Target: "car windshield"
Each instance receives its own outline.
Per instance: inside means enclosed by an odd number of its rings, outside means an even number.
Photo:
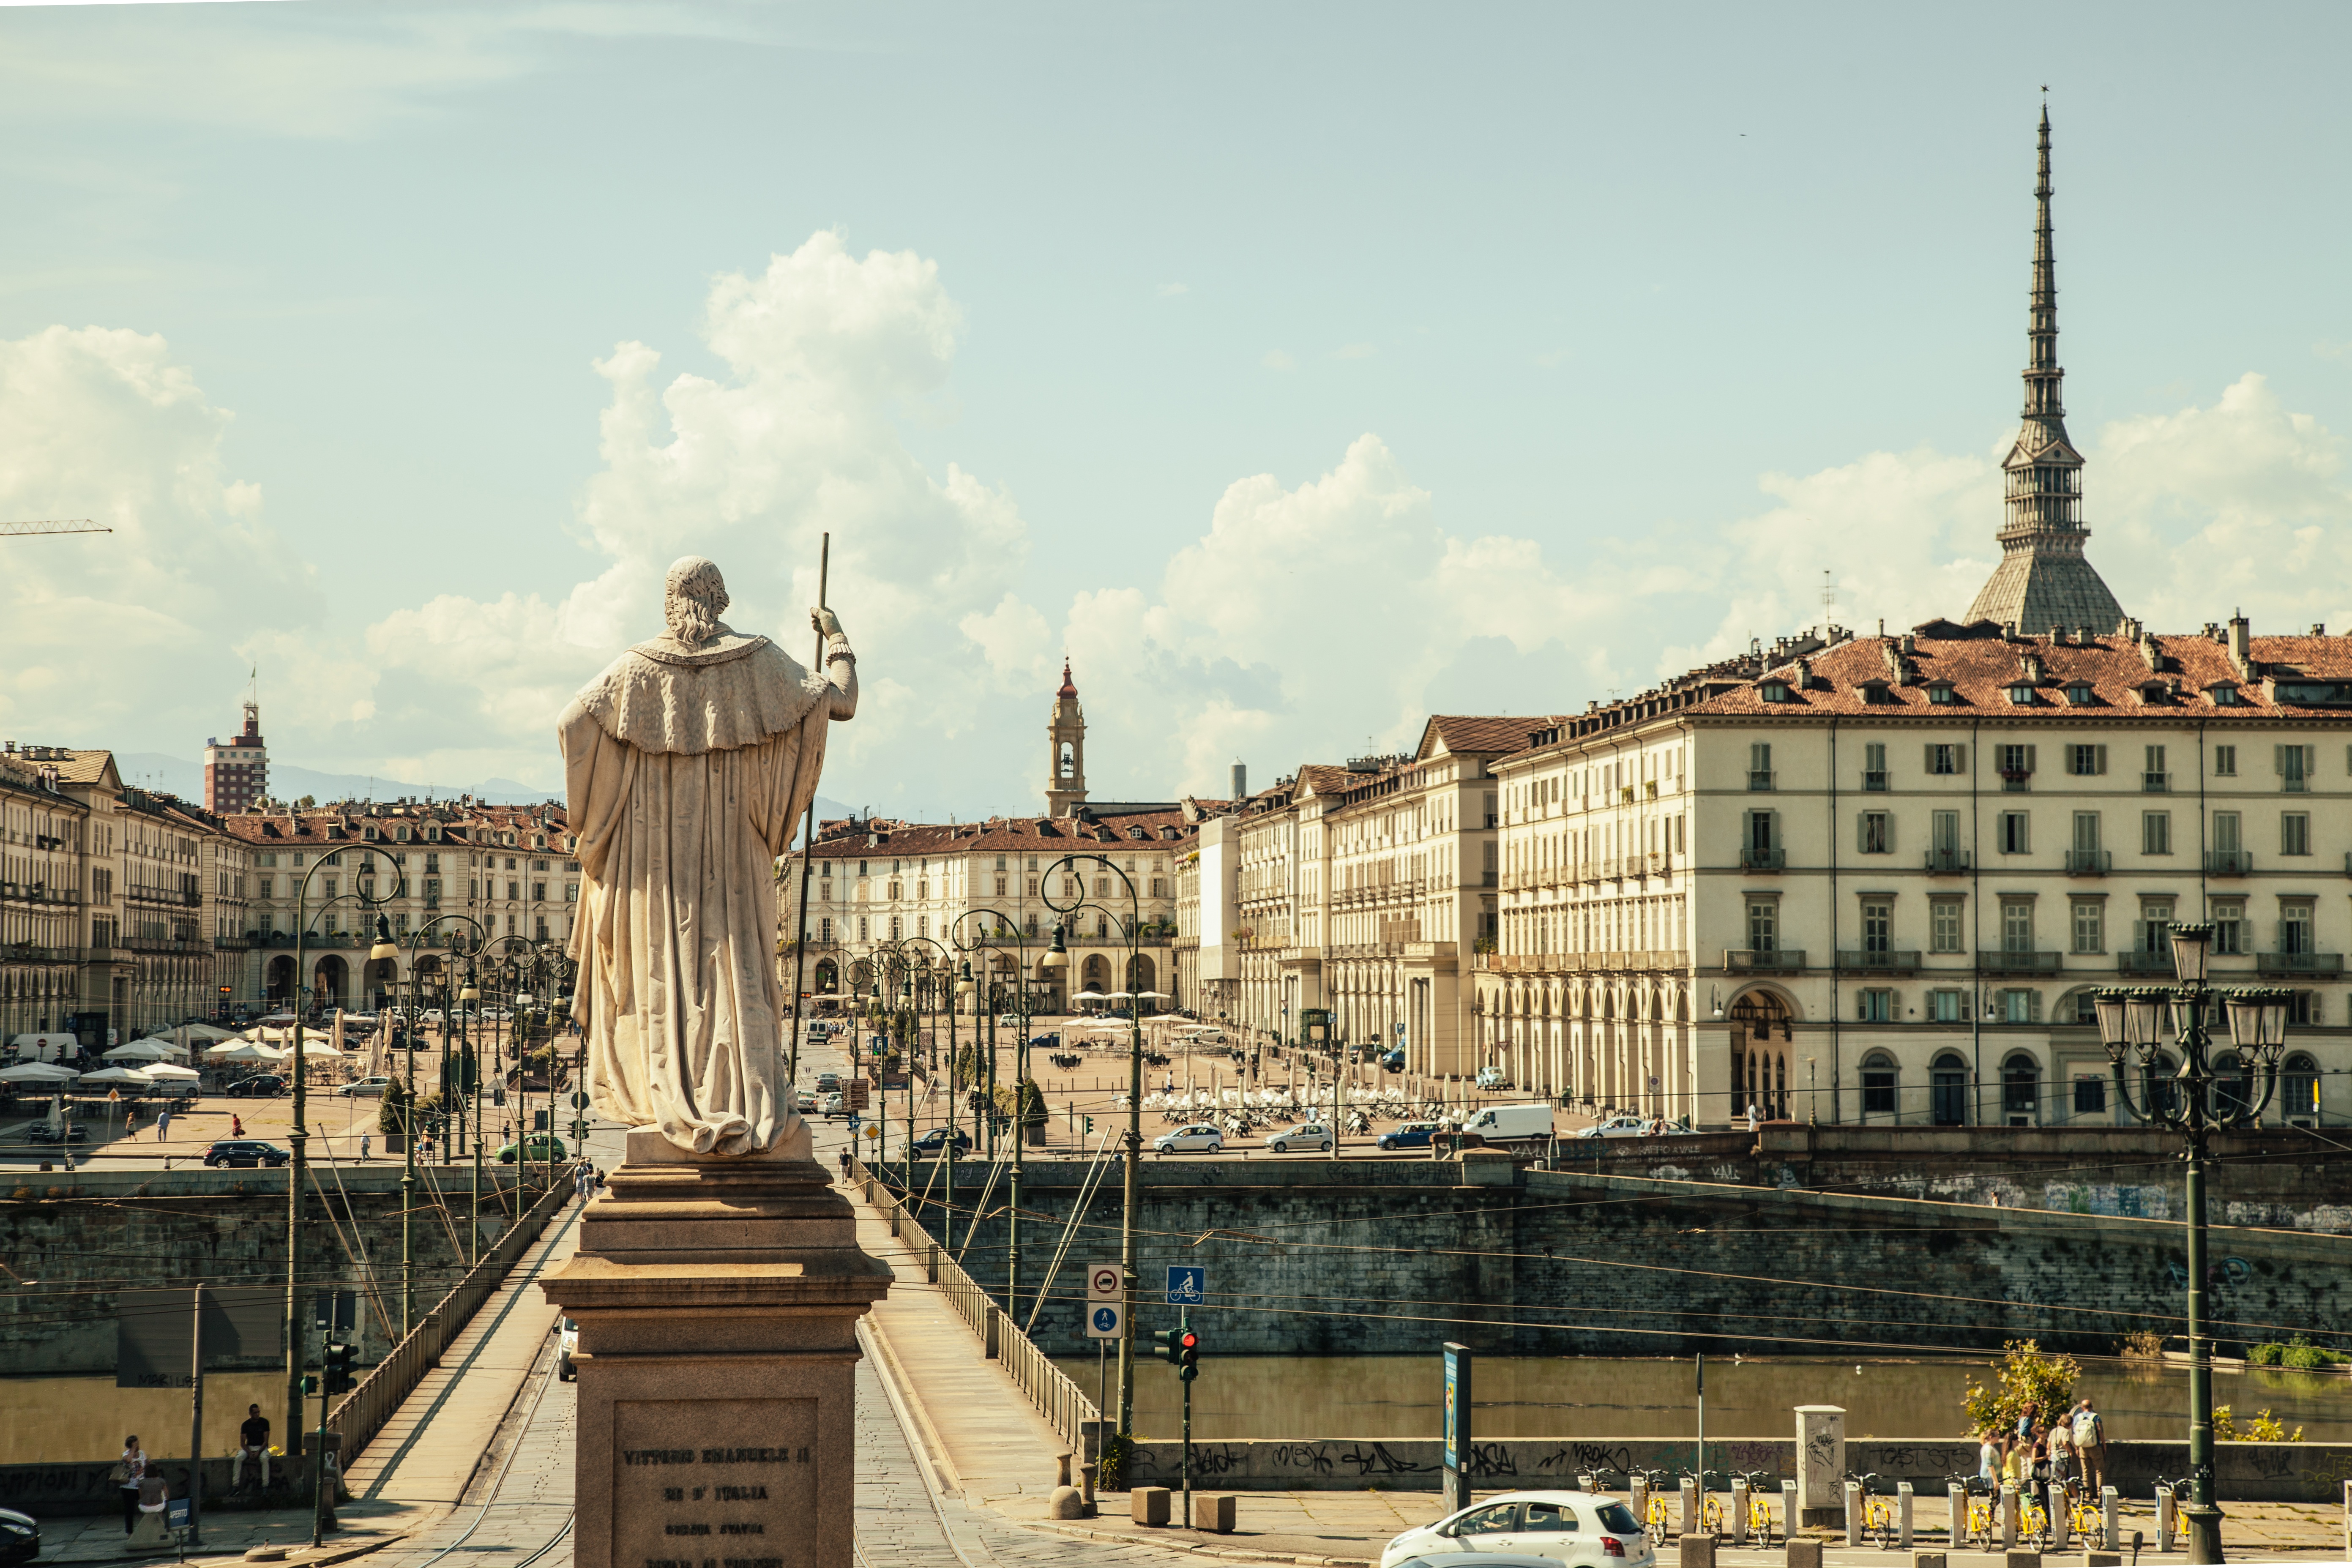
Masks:
[[[1601,1528],[1607,1531],[1630,1536],[1641,1533],[1643,1527],[1622,1502],[1612,1500],[1600,1505],[1594,1511],[1596,1520]]]

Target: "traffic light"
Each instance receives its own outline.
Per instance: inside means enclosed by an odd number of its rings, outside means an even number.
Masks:
[[[319,1380],[316,1374],[303,1373],[300,1378],[300,1390],[305,1396],[318,1392]]]
[[[1179,1341],[1183,1337],[1185,1331],[1172,1329],[1155,1331],[1152,1335],[1154,1357],[1178,1364],[1181,1352]]]
[[[1178,1350],[1175,1359],[1179,1369],[1180,1379],[1188,1383],[1197,1377],[1201,1339],[1198,1332],[1188,1329],[1181,1331],[1177,1339]]]
[[[328,1342],[323,1346],[324,1383],[326,1394],[332,1394],[348,1393],[358,1385],[354,1373],[355,1346],[347,1342]]]
[[[1094,1118],[1089,1114],[1084,1118],[1085,1134],[1091,1135],[1094,1130]]]

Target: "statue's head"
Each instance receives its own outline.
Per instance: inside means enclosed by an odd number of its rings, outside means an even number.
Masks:
[[[687,556],[674,563],[666,576],[664,614],[667,626],[677,641],[691,650],[710,641],[721,628],[719,617],[730,603],[719,569],[705,557]]]

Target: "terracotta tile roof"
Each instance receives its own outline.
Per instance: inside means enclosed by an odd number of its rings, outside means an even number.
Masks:
[[[566,810],[560,803],[543,807],[469,805],[462,802],[420,803],[350,802],[312,808],[243,811],[218,818],[223,830],[236,839],[268,847],[290,843],[367,843],[366,828],[377,829],[377,843],[398,848],[397,828],[411,828],[410,845],[432,845],[424,829],[438,826],[444,844],[559,854],[572,853]],[[529,841],[541,832],[550,839],[543,851]],[[517,835],[517,844],[499,843],[499,836],[510,831]]]
[[[1427,721],[1414,760],[1424,760],[1435,753],[1441,744],[1450,753],[1506,754],[1528,749],[1530,734],[1560,722],[1558,715],[1528,717],[1433,715]]]
[[[2223,634],[2009,637],[1989,622],[1965,627],[1937,620],[1918,628],[1906,650],[1902,637],[1856,637],[1803,658],[1775,662],[1759,675],[1686,710],[1698,715],[1749,715],[1797,719],[1818,714],[1891,716],[1902,711],[1924,718],[2080,723],[2143,718],[2149,713],[2190,713],[2208,720],[2352,719],[2352,637],[2314,635],[2250,637],[2247,669],[2241,671]],[[1773,685],[1787,688],[1787,700],[1766,701],[1761,692]],[[2031,702],[2012,701],[2014,687],[2030,688]],[[1951,700],[1933,701],[1930,691],[1946,684]]]

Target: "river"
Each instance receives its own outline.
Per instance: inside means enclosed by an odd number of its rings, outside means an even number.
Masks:
[[[1440,1436],[1441,1359],[1435,1355],[1204,1358],[1192,1391],[1195,1438],[1433,1438]],[[1794,1406],[1822,1403],[1844,1407],[1848,1437],[1948,1438],[1962,1435],[1962,1398],[1970,1380],[1992,1377],[1985,1361],[1958,1358],[1898,1361],[1810,1358],[1709,1359],[1706,1367],[1706,1429],[1711,1438],[1792,1436]],[[1688,1437],[1696,1432],[1691,1360],[1497,1357],[1475,1363],[1475,1429],[1481,1437]],[[2242,1424],[2265,1406],[2310,1441],[2352,1441],[2352,1376],[2252,1368],[2215,1373],[2214,1403],[2231,1405]],[[2185,1364],[2102,1362],[2086,1364],[2076,1393],[2095,1400],[2112,1439],[2179,1439],[2185,1432],[2189,1382]],[[1180,1436],[1180,1386],[1172,1369],[1155,1360],[1138,1361],[1138,1427],[1144,1437]],[[1097,1392],[1097,1363],[1072,1358],[1056,1362],[1090,1398]]]

